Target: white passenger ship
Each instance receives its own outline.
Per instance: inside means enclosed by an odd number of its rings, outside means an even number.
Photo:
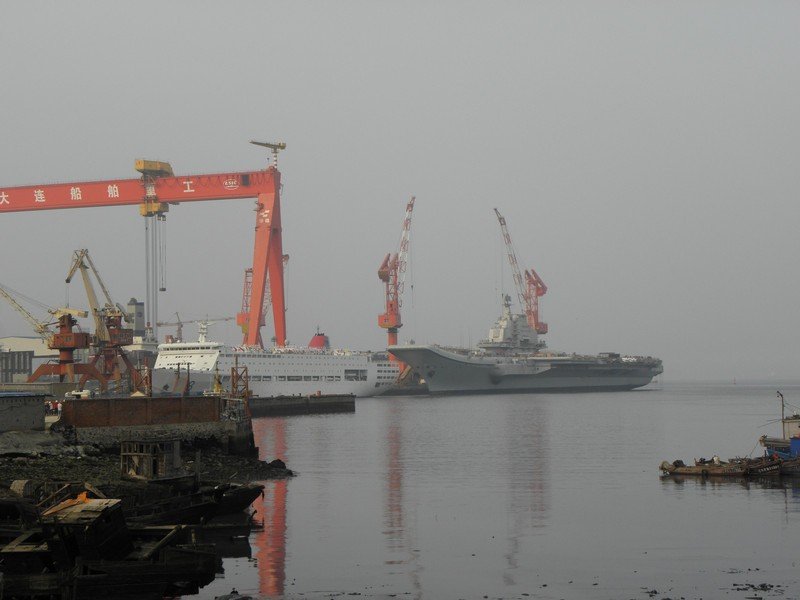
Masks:
[[[395,383],[399,374],[399,367],[384,353],[363,352],[329,348],[328,337],[318,332],[306,348],[277,348],[267,349],[228,346],[207,339],[207,328],[201,324],[198,342],[175,342],[160,344],[153,370],[153,394],[179,394],[188,387],[192,394],[212,390],[217,376],[224,390],[230,388],[231,370],[234,366],[247,367],[250,391],[260,397],[323,394],[351,394],[362,397],[380,395]]]

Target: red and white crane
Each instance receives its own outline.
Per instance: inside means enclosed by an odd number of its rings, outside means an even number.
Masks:
[[[396,345],[398,340],[398,330],[402,325],[400,310],[402,303],[402,295],[408,258],[408,254],[411,218],[415,200],[413,196],[407,204],[405,217],[402,228],[398,252],[394,254],[387,254],[379,267],[378,276],[385,286],[385,312],[378,316],[378,325],[388,331],[388,346]]]
[[[508,230],[505,218],[501,215],[496,207],[494,210],[499,221],[506,248],[509,263],[511,267],[520,305],[524,310],[529,326],[540,334],[545,334],[548,330],[547,324],[539,320],[538,298],[544,295],[547,291],[547,287],[533,268],[524,271],[524,281],[516,256],[516,252]]]
[[[243,172],[173,176],[170,164],[157,161],[136,160],[135,168],[142,174],[141,178],[66,183],[13,187],[0,187],[0,213],[127,205],[140,205],[140,214],[149,219],[163,220],[170,205],[198,201],[256,198],[256,219],[253,261],[249,284],[249,312],[237,314],[237,322],[243,329],[243,344],[249,346],[263,346],[260,332],[267,279],[270,286],[276,345],[285,346],[286,337],[284,283],[280,207],[280,173],[277,168],[277,151],[286,148],[284,143],[251,142],[272,150],[273,162],[264,170]],[[147,282],[151,305],[155,304],[157,282],[155,270],[148,270]],[[160,241],[147,239],[148,263],[159,263],[151,253]],[[150,325],[155,326],[158,317],[154,306],[150,306]]]

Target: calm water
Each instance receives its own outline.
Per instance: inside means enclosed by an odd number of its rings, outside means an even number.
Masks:
[[[355,414],[259,419],[254,426],[263,459],[282,458],[300,474],[289,482],[268,482],[265,502],[256,506],[265,528],[251,535],[252,557],[224,559],[225,575],[202,590],[198,598],[213,598],[232,590],[270,598],[327,598],[350,595],[371,598],[698,598],[798,597],[800,593],[800,483],[662,481],[657,468],[663,459],[760,454],[759,435],[778,435],[780,408],[775,385],[662,385],[655,389],[626,393],[384,398],[358,400]],[[787,402],[800,403],[800,385],[782,385]],[[751,586],[765,583],[777,587],[756,593]]]

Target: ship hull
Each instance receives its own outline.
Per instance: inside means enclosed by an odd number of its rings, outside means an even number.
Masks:
[[[248,387],[252,395],[260,397],[326,395],[352,395],[360,397],[379,395],[391,387],[398,375],[398,367],[387,358],[368,353],[337,351],[285,350],[278,351],[233,349],[214,343],[192,343],[162,344],[159,348],[159,354],[152,372],[154,394],[179,394],[187,390],[195,394],[212,391],[217,378],[223,389],[230,388],[232,369],[247,370]]]
[[[391,386],[383,383],[380,388],[376,388],[375,381],[357,382],[346,381],[342,382],[314,382],[296,381],[284,383],[278,382],[260,382],[250,381],[249,386],[250,391],[254,396],[264,397],[294,396],[298,395],[307,396],[318,394],[331,395],[354,395],[360,397],[367,397],[381,394]],[[181,393],[187,384],[185,371],[179,375],[173,369],[153,369],[153,391],[154,395]],[[188,378],[189,391],[194,394],[212,391],[214,384],[214,376],[209,372],[190,372]],[[223,384],[224,389],[228,383],[226,379]]]
[[[647,363],[590,357],[522,357],[513,358],[469,355],[445,350],[435,346],[391,346],[389,351],[411,367],[426,383],[431,394],[554,392],[622,391],[635,389],[649,384],[655,376],[661,373],[661,362],[654,359]]]

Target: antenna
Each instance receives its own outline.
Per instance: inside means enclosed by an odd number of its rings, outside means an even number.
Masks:
[[[286,149],[286,143],[282,142],[271,143],[267,142],[262,142],[251,140],[250,143],[256,145],[264,147],[272,150],[273,163],[272,163],[275,168],[277,168],[278,155],[278,151]]]

